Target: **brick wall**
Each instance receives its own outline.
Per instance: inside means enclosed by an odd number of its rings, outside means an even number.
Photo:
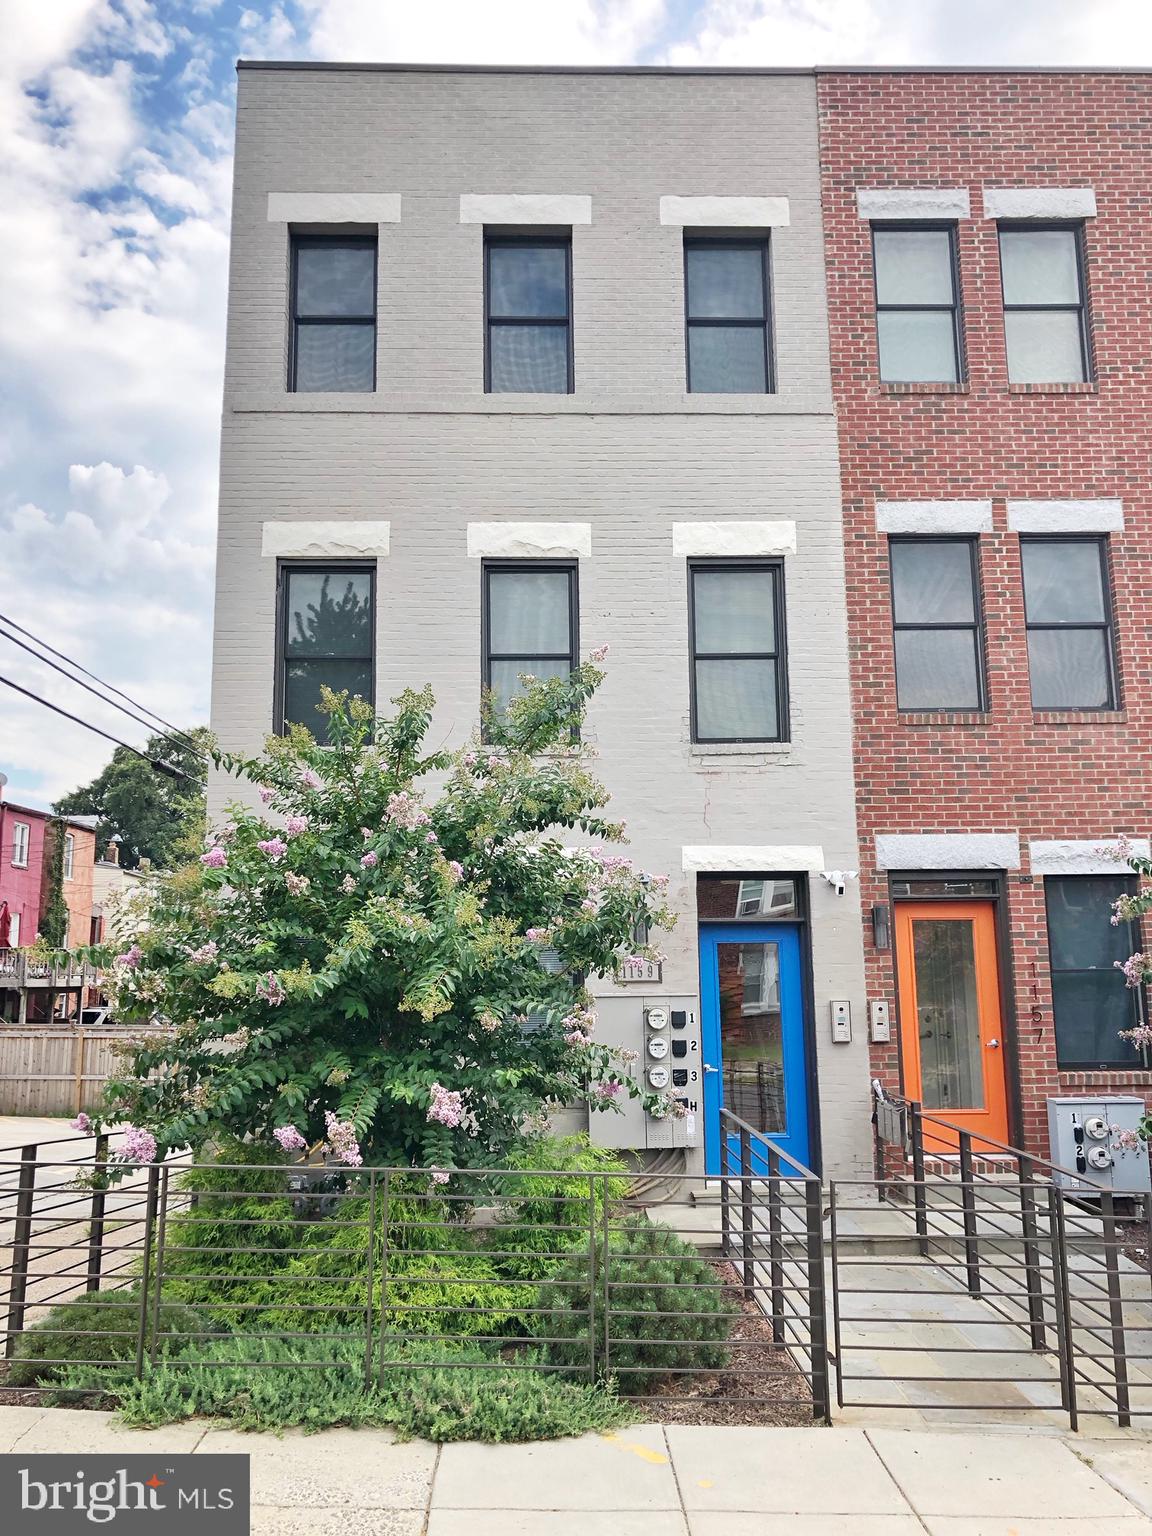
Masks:
[[[1152,81],[1146,76],[831,73],[817,76],[831,353],[840,429],[863,910],[888,899],[886,876],[875,871],[875,835],[897,832],[1018,831],[1023,867],[1006,875],[1011,964],[1006,1025],[1018,1053],[1025,1144],[1045,1147],[1045,1096],[1089,1087],[1148,1093],[1147,1073],[1061,1074],[1055,1059],[1043,886],[1028,870],[1028,839],[1087,839],[1122,832],[1146,835],[1149,820],[1152,510],[1147,376],[1152,349]],[[876,500],[993,499],[994,532],[980,536],[989,711],[984,715],[899,717],[896,704],[886,539],[875,531]],[[1018,537],[1006,531],[1006,499],[1122,498],[1126,528],[1110,537],[1122,709],[1106,716],[1035,713],[1030,702]],[[1096,383],[1050,387],[1009,385],[1004,347],[996,224],[983,216],[982,185],[1094,188],[1099,216],[1086,221],[1086,259]],[[973,216],[958,222],[958,246],[969,383],[958,387],[879,383],[869,225],[856,212],[856,187],[966,187]],[[892,954],[875,952],[867,927],[865,944],[870,996],[894,996]],[[898,1046],[873,1047],[873,1069],[894,1087],[899,1082]]]

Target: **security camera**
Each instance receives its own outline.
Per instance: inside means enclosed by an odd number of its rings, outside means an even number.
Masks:
[[[847,882],[858,877],[858,871],[826,870],[821,872],[822,878],[826,880],[838,896],[842,896],[845,892]]]

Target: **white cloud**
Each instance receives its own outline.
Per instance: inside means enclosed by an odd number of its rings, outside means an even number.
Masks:
[[[632,61],[640,49],[656,39],[666,18],[665,0],[497,0],[487,5],[474,0],[433,0],[429,3],[383,3],[379,0],[299,0],[310,25],[312,51],[320,58],[374,61],[539,64],[612,64]]]
[[[664,49],[664,62],[679,66],[700,65],[801,66],[817,64],[947,64],[1115,65],[1152,62],[1152,7],[1144,0],[1023,0],[967,0],[962,6],[951,0],[707,0],[691,15],[689,34]]]

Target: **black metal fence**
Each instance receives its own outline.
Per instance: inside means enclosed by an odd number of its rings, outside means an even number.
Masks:
[[[881,1096],[875,1117],[877,1177],[874,1181],[833,1181],[828,1190],[837,1393],[841,1406],[1059,1413],[1074,1429],[1083,1415],[1108,1416],[1123,1426],[1152,1419],[1152,1283],[1147,1254],[1147,1201],[1084,1191],[1080,1176],[1045,1159],[963,1129],[909,1101]]]
[[[78,1353],[92,1391],[117,1373],[141,1377],[160,1366],[342,1367],[372,1385],[390,1371],[441,1368],[553,1372],[579,1380],[612,1380],[621,1396],[669,1416],[763,1408],[766,1419],[828,1418],[830,1400],[825,1339],[819,1180],[729,1115],[731,1138],[720,1183],[699,1176],[504,1169],[446,1176],[435,1170],[173,1161],[126,1169],[113,1136],[33,1145],[0,1156],[0,1322],[13,1382],[44,1393],[75,1385]],[[107,1310],[95,1315],[95,1302],[62,1314],[49,1310],[93,1291]]]

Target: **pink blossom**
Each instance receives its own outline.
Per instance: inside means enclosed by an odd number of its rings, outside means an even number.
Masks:
[[[1122,1128],[1114,1123],[1110,1128],[1113,1136],[1112,1148],[1123,1152],[1140,1150],[1142,1143],[1142,1139],[1136,1130],[1128,1128]]]
[[[414,830],[418,827],[427,824],[429,818],[416,797],[406,791],[397,791],[389,796],[386,807],[386,814],[389,820],[409,830]]]
[[[448,1183],[450,1178],[449,1171],[436,1165],[430,1165],[429,1170],[433,1184],[442,1185]]]
[[[591,660],[596,663],[603,662],[607,657],[609,653],[609,644],[604,644],[591,651],[590,656]]]
[[[327,1137],[325,1152],[337,1162],[358,1168],[363,1162],[363,1157],[358,1142],[355,1126],[350,1121],[340,1122],[332,1111],[325,1111],[325,1118]]]
[[[449,860],[447,866],[453,881],[458,882],[464,878],[464,870],[462,865],[459,861],[453,860]]]
[[[353,894],[357,889],[357,882],[355,877],[351,874],[346,874],[341,883],[341,890],[346,894]]]
[[[362,826],[360,829],[362,837],[365,841],[369,840],[373,835],[373,830],[366,826]]]
[[[227,855],[224,849],[217,845],[200,856],[201,865],[211,868],[224,868],[227,863]]]
[[[143,959],[143,951],[138,944],[133,943],[127,951],[115,957],[115,963],[129,969],[135,969],[139,967]]]
[[[536,943],[543,943],[548,941],[552,935],[548,928],[533,927],[526,930],[525,937],[529,942]]]
[[[595,1094],[601,1099],[607,1101],[614,1100],[621,1091],[622,1085],[617,1079],[606,1079],[598,1082],[595,1086]]]
[[[1145,1050],[1152,1046],[1152,1025],[1146,1024],[1140,1024],[1129,1030],[1119,1032],[1120,1037],[1127,1040],[1138,1050]]]
[[[297,837],[306,831],[308,826],[308,818],[304,816],[291,816],[286,819],[285,826],[288,837]]]
[[[591,1038],[580,1029],[575,1028],[570,1030],[565,1034],[564,1039],[567,1044],[574,1046],[586,1046],[591,1044]]]
[[[287,843],[278,837],[274,837],[270,839],[258,841],[257,846],[273,863],[279,862],[287,852]]]
[[[188,960],[195,965],[204,965],[214,962],[218,955],[218,947],[215,941],[210,940],[201,946],[188,952]]]
[[[586,898],[581,903],[581,910],[590,914],[595,914],[599,910],[597,902],[591,898]]]
[[[154,1135],[144,1129],[128,1126],[124,1132],[124,1139],[121,1146],[113,1155],[113,1161],[143,1164],[156,1161],[157,1145]]]
[[[268,804],[274,799],[276,792],[274,788],[267,786],[259,786],[259,793],[261,800],[264,804]]]
[[[478,759],[476,753],[472,751],[468,751],[464,755],[462,760],[464,765],[469,768],[473,768],[476,764]]]
[[[378,865],[379,861],[378,855],[373,851],[368,851],[360,860],[361,866],[366,869],[374,868]]]
[[[300,774],[300,782],[303,787],[313,790],[317,790],[322,787],[323,781],[318,773],[313,769],[309,767],[305,767]]]
[[[487,765],[490,770],[494,770],[500,766],[501,760],[497,755],[489,755],[487,759]]]
[[[80,1111],[70,1123],[70,1127],[75,1130],[82,1133],[87,1133],[91,1131],[92,1127],[92,1123],[87,1113]]]
[[[451,1128],[459,1126],[463,1115],[463,1100],[462,1093],[448,1090],[438,1083],[432,1083],[431,1088],[431,1103],[427,1112],[427,1119],[431,1122],[437,1122]]]
[[[483,1011],[479,1016],[478,1021],[481,1027],[485,1032],[492,1033],[499,1029],[501,1022],[500,1017],[491,1011]]]
[[[310,887],[310,878],[287,870],[284,877],[286,886],[291,894],[295,896],[305,894]]]
[[[304,1150],[307,1145],[306,1139],[296,1127],[289,1125],[284,1125],[275,1128],[272,1133],[273,1137],[277,1142],[283,1151],[288,1152]]]
[[[1130,988],[1136,988],[1142,985],[1146,972],[1152,965],[1152,957],[1145,956],[1142,952],[1137,952],[1123,962],[1118,961],[1114,962],[1114,967],[1122,970],[1126,979],[1126,985]]]
[[[278,1006],[284,1002],[287,995],[280,981],[275,972],[270,971],[256,983],[256,995],[266,1001],[269,1006]]]
[[[425,842],[429,845],[436,845],[438,842],[438,837],[434,830],[430,830],[425,837]]]

